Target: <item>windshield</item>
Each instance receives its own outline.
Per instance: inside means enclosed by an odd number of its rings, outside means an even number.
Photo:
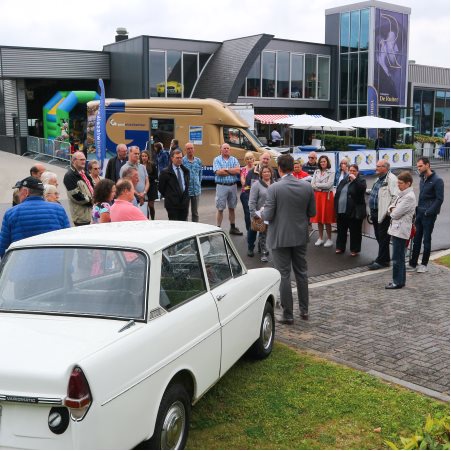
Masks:
[[[259,147],[266,147],[252,131],[252,130],[248,128],[246,129],[245,129],[247,134],[252,138]]]
[[[16,249],[9,253],[0,273],[0,311],[34,312],[82,316],[95,316],[143,320],[145,311],[145,290],[147,278],[147,259],[145,255],[136,251],[100,248],[49,247],[45,248]]]

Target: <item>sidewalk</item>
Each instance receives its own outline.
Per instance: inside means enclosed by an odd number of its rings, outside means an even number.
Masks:
[[[445,401],[449,401],[450,372],[449,367],[450,351],[449,347],[450,339],[449,320],[450,288],[449,269],[430,262],[428,272],[424,274],[408,273],[406,287],[400,290],[385,290],[384,286],[391,281],[391,269],[362,272],[348,276],[309,284],[310,296],[309,321],[301,321],[296,309],[294,327],[277,324],[276,339],[302,351],[309,351],[326,358],[367,372],[381,378]]]

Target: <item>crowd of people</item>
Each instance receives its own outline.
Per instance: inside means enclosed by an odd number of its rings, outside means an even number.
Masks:
[[[216,226],[221,227],[226,207],[230,225],[229,234],[244,235],[235,224],[235,211],[237,204],[237,179],[241,181],[240,197],[245,219],[248,256],[253,257],[256,242],[262,263],[267,263],[271,252],[274,265],[282,274],[281,301],[284,311],[283,321],[292,325],[293,300],[291,295],[290,274],[293,267],[298,288],[301,318],[308,319],[308,300],[306,248],[313,224],[317,224],[319,234],[314,246],[335,247],[335,254],[346,254],[348,233],[350,256],[355,257],[361,252],[363,220],[368,216],[373,225],[379,253],[368,268],[374,270],[390,266],[390,240],[393,246],[393,280],[386,289],[400,289],[406,285],[406,271],[426,272],[431,250],[431,235],[444,198],[444,182],[432,169],[428,157],[418,158],[417,167],[420,177],[420,191],[418,203],[412,188],[413,178],[409,172],[403,171],[397,176],[390,171],[390,164],[384,158],[376,163],[376,182],[368,189],[357,164],[349,164],[347,159],[341,160],[337,171],[333,171],[328,157],[311,152],[305,165],[287,155],[279,156],[277,170],[272,166],[270,153],[263,152],[256,163],[254,153],[247,152],[243,168],[231,153],[229,144],[224,143],[213,163],[216,188]],[[190,208],[192,222],[198,222],[203,163],[195,154],[195,146],[189,141],[182,150],[176,141],[167,152],[160,143],[155,143],[150,149],[142,151],[136,146],[117,145],[116,156],[108,161],[104,179],[100,174],[100,164],[95,160],[87,162],[84,152],[75,152],[63,180],[67,195],[73,226],[111,222],[155,219],[154,202],[161,196],[169,220],[187,221]],[[13,205],[4,216],[0,236],[0,258],[12,242],[41,233],[70,227],[69,218],[59,202],[58,178],[40,163],[30,168],[30,175],[14,185]],[[413,250],[407,268],[405,263],[406,243],[413,237]],[[338,228],[335,243],[332,238],[332,224]],[[424,247],[421,263],[418,265],[422,243]]]

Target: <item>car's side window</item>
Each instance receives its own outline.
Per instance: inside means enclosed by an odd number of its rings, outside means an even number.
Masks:
[[[161,273],[160,294],[160,305],[169,310],[201,294],[206,292],[206,287],[197,244],[195,237],[175,244],[162,251]]]
[[[242,275],[243,269],[236,256],[229,244],[228,242],[227,245],[227,250],[228,254],[233,277],[235,278],[241,275]]]
[[[230,266],[223,235],[221,234],[215,234],[211,235],[200,237],[201,248],[203,256],[210,287],[213,288],[232,278],[232,274]]]

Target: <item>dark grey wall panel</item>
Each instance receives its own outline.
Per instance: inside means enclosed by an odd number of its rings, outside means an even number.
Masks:
[[[201,75],[192,97],[205,98],[215,98],[224,102],[233,103],[237,101],[240,90],[251,67],[257,57],[268,44],[274,36],[266,34],[262,34],[243,38],[225,41],[219,49],[215,53]]]
[[[145,37],[141,36],[136,38],[126,40],[113,44],[104,47],[104,51],[109,53],[110,57],[111,73],[111,78],[109,90],[107,96],[123,99],[132,98],[145,98],[145,86],[148,80],[144,80],[144,41]]]
[[[307,111],[312,114],[319,109],[323,110],[331,108],[331,102],[327,101],[300,99],[293,100],[291,99],[274,99],[266,98],[244,97],[240,96],[237,102],[244,103],[250,103],[254,105],[254,108],[274,108],[293,111],[293,114],[301,114]]]
[[[0,73],[3,78],[43,78],[86,79],[95,79],[100,78],[109,79],[110,76],[109,55],[103,52],[96,52],[44,49],[32,48],[0,47],[1,72]]]
[[[155,37],[149,36],[148,39],[149,45],[149,49],[154,50],[176,50],[188,52],[192,52],[207,53],[211,54],[218,50],[221,45],[221,42],[205,41],[201,41],[182,39]]]
[[[20,136],[28,136],[28,122],[27,117],[28,119],[27,109],[26,92],[24,79],[19,79],[16,81],[17,97],[17,101],[19,120],[20,132]]]
[[[16,84],[16,80],[4,80],[3,87],[4,85],[4,94],[5,114],[6,136],[14,136],[13,121],[13,115],[18,116],[17,91]]]
[[[6,128],[5,115],[4,94],[4,82],[1,78],[0,81],[0,135],[6,135]]]
[[[339,43],[339,37],[340,15],[338,14],[332,14],[326,16],[325,21],[325,44],[338,45]]]

